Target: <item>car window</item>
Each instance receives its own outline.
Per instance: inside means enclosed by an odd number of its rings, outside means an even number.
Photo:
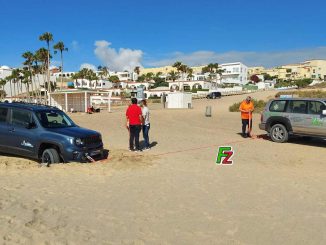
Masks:
[[[14,109],[12,109],[12,119],[11,121],[12,125],[20,127],[26,127],[30,122],[31,124],[32,120],[31,113],[29,111]]]
[[[288,109],[287,107],[287,112],[293,113],[297,113],[304,114],[306,113],[307,102],[302,100],[290,100],[288,104],[289,104]]]
[[[64,112],[60,111],[39,111],[41,112],[37,112],[36,115],[43,127],[48,128],[58,128],[71,127],[76,125],[73,122]]]
[[[308,104],[308,113],[311,114],[315,114],[319,115],[322,114],[322,111],[325,110],[325,105],[322,103],[318,101],[309,101]]]
[[[0,123],[6,122],[8,112],[8,108],[0,108]]]
[[[286,104],[286,103],[285,99],[284,101],[276,100],[277,101],[273,101],[270,106],[269,110],[272,112],[284,112]]]

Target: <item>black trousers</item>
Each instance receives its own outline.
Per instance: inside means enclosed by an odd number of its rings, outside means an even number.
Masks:
[[[249,129],[249,119],[242,119],[242,134],[246,134],[246,130],[248,126]],[[250,121],[250,132],[252,128],[252,118]]]
[[[135,144],[135,148],[138,150],[140,150],[139,143],[139,137],[141,130],[141,125],[131,125],[129,126],[130,134],[129,143],[129,147],[132,151],[134,148],[134,142]]]

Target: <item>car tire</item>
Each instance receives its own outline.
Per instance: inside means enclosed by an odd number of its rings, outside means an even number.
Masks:
[[[57,150],[53,148],[47,148],[49,149],[45,149],[42,154],[41,163],[48,166],[53,163],[60,163],[60,158],[59,154]]]
[[[283,143],[288,141],[289,134],[286,128],[283,124],[277,124],[273,125],[270,131],[270,136],[272,140],[273,141],[279,143]]]

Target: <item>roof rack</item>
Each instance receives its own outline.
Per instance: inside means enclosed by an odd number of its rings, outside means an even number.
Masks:
[[[0,102],[1,103],[6,104],[17,105],[34,106],[47,107],[45,108],[59,109],[58,107],[54,106],[47,105],[39,103],[31,103],[19,101],[14,101],[10,103],[8,102]]]

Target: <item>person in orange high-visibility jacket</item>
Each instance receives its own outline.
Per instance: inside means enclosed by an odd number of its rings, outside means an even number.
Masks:
[[[249,95],[240,105],[239,109],[241,113],[242,125],[242,137],[246,138],[251,136],[250,134],[252,127],[252,113],[254,110],[254,105],[252,101],[250,100],[252,99]],[[248,133],[246,133],[246,130],[248,126]]]

